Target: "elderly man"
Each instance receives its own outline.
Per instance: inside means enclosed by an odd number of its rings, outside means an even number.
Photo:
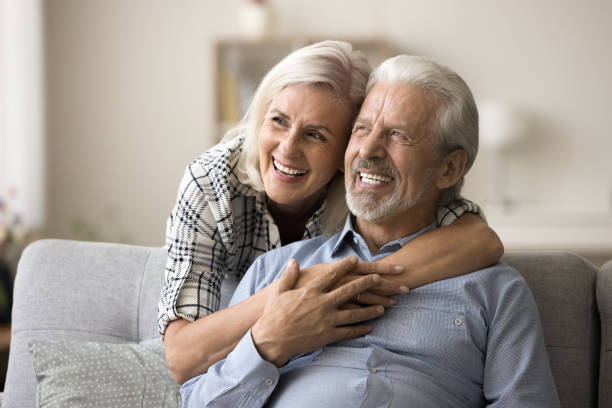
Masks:
[[[370,262],[393,253],[418,235],[435,228],[435,211],[438,201],[448,202],[459,193],[464,175],[474,161],[478,143],[478,115],[471,92],[462,79],[449,69],[421,57],[398,56],[384,62],[374,73],[369,83],[367,97],[357,118],[345,156],[345,182],[350,213],[343,231],[336,235],[299,242],[263,255],[253,264],[236,291],[232,303],[236,303],[276,280],[276,292],[260,319],[226,358],[210,368],[208,373],[186,382],[181,389],[184,406],[289,407],[559,407],[559,403],[547,358],[536,306],[523,277],[505,264],[424,286],[397,297],[397,304],[384,312],[380,306],[353,308],[345,306],[354,294],[377,285],[379,276],[367,276],[333,290],[351,261],[336,262],[330,272],[299,289],[294,289],[299,267],[340,260],[351,256]],[[352,316],[357,324],[370,313],[371,323],[337,328],[338,316]],[[363,336],[334,343],[339,332],[351,330]],[[281,272],[288,258],[292,258],[281,277]]]

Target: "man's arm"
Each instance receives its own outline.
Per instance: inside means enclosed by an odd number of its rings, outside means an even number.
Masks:
[[[384,310],[380,305],[347,310],[340,307],[354,296],[380,283],[380,277],[376,275],[365,276],[339,288],[329,291],[341,277],[353,269],[357,259],[352,257],[338,262],[334,272],[318,277],[299,289],[294,289],[300,271],[296,261],[291,262],[281,277],[261,317],[253,327],[240,341],[234,350],[223,360],[210,367],[207,373],[185,383],[180,389],[184,407],[246,406],[253,407],[262,406],[274,390],[279,378],[278,367],[284,365],[292,356],[312,351],[337,340],[364,336],[372,328],[363,322],[380,316]],[[258,288],[255,281],[259,273],[264,274],[263,257],[258,259],[241,282],[234,295],[232,303],[237,302],[255,292]]]
[[[490,408],[513,406],[527,408],[551,408],[560,406],[547,355],[537,306],[526,283],[522,277],[517,277],[500,285],[492,292],[498,299],[491,299],[493,305],[488,336],[483,385],[484,396]]]

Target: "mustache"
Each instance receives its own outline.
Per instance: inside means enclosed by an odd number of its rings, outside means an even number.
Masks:
[[[388,161],[383,159],[362,159],[356,158],[353,162],[351,166],[351,176],[354,177],[357,173],[357,169],[363,169],[374,170],[388,176],[390,176],[397,180],[401,177],[396,167]]]

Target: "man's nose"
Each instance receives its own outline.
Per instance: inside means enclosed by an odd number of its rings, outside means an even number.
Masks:
[[[359,152],[359,157],[362,159],[378,158],[382,158],[386,155],[385,142],[385,138],[382,129],[374,128],[362,141]]]

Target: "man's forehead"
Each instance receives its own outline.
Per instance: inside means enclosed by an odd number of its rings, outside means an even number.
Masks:
[[[401,124],[413,125],[420,121],[427,121],[429,117],[437,107],[437,104],[433,97],[420,86],[410,83],[397,83],[379,82],[373,86],[367,94],[357,119],[358,122],[368,122],[382,120],[386,123],[389,122]]]

